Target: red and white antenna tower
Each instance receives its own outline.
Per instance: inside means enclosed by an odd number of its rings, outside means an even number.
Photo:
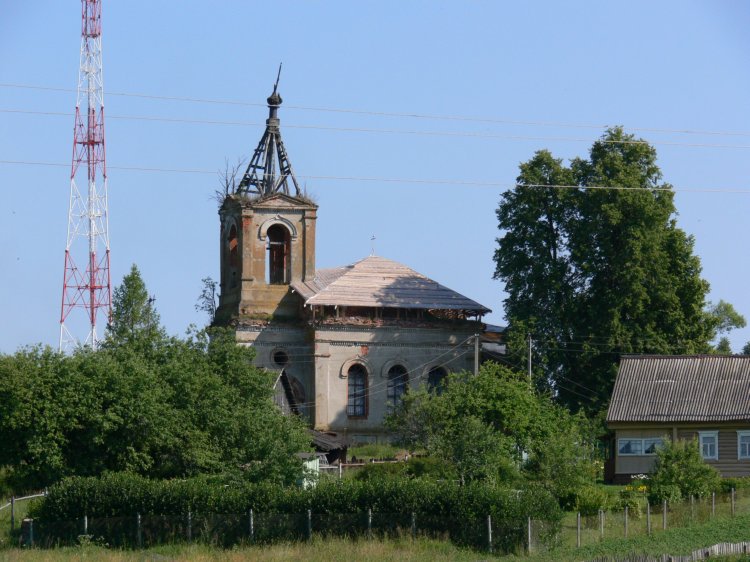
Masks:
[[[80,63],[75,118],[68,221],[60,326],[60,351],[67,350],[80,344],[96,348],[100,339],[99,320],[103,320],[106,327],[111,311],[110,250],[108,227],[107,172],[105,162],[104,108],[102,68],[101,23],[102,0],[82,0],[82,17]],[[86,316],[85,320],[70,315],[75,309],[82,309]],[[74,336],[75,332],[82,334],[86,325],[88,334],[84,338]],[[82,111],[82,101],[86,105]],[[84,172],[86,179],[84,189]]]

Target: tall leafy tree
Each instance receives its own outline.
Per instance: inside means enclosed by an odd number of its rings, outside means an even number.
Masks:
[[[709,284],[702,278],[700,260],[693,254],[693,239],[676,225],[672,187],[663,181],[653,146],[614,127],[594,143],[587,158],[576,158],[567,166],[546,151],[539,151],[530,161],[521,165],[517,187],[503,194],[497,212],[501,234],[495,254],[495,277],[503,281],[508,295],[504,305],[511,328],[510,344],[518,350],[527,333],[533,334],[538,385],[551,387],[562,402],[575,409],[599,410],[608,402],[620,353],[685,353],[708,352],[720,321],[705,308]]]

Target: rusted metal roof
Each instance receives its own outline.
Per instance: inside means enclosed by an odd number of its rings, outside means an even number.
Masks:
[[[327,305],[365,307],[453,310],[462,310],[481,315],[492,311],[482,305],[440,284],[397,262],[378,256],[370,256],[353,264],[338,268],[318,270],[313,281],[292,283],[292,288],[300,294],[307,305]]]
[[[694,355],[690,356],[624,356],[621,360],[607,416],[607,422],[693,422],[750,420],[750,356]]]

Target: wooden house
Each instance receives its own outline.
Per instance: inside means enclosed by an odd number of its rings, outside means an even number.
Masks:
[[[606,480],[617,483],[629,481],[633,475],[649,473],[653,467],[658,447],[667,439],[697,439],[703,459],[726,477],[750,476],[750,356],[691,355],[687,356],[624,356],[621,360],[607,416],[607,424],[612,433],[609,442],[609,456],[605,468]]]

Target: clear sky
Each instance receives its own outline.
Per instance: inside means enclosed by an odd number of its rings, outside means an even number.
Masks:
[[[606,125],[622,125],[655,144],[665,179],[677,188],[678,224],[694,236],[713,300],[726,299],[750,319],[750,264],[746,249],[750,196],[750,7],[747,1],[483,1],[275,2],[164,0],[104,0],[104,71],[113,284],[118,284],[133,262],[139,266],[169,333],[182,334],[189,324],[206,322],[193,308],[204,276],[218,277],[218,217],[212,195],[225,162],[249,157],[262,134],[266,105],[281,60],[282,132],[295,172],[318,201],[317,266],[330,267],[353,262],[370,254],[373,234],[376,254],[399,261],[493,309],[489,322],[503,324],[503,286],[492,279],[499,193],[514,183],[519,164],[544,147],[565,160],[585,153]],[[0,353],[39,341],[57,346],[67,214],[73,117],[80,39],[80,2],[74,0],[0,1],[0,160],[63,164],[52,166],[0,163]],[[201,103],[115,94],[230,100],[243,104]],[[750,328],[731,334],[735,352],[750,338]],[[477,120],[416,118],[382,113],[481,118]],[[127,170],[134,167],[188,170],[192,173]],[[64,91],[12,88],[7,84],[40,86]],[[372,113],[332,112],[321,108],[359,110]]]

